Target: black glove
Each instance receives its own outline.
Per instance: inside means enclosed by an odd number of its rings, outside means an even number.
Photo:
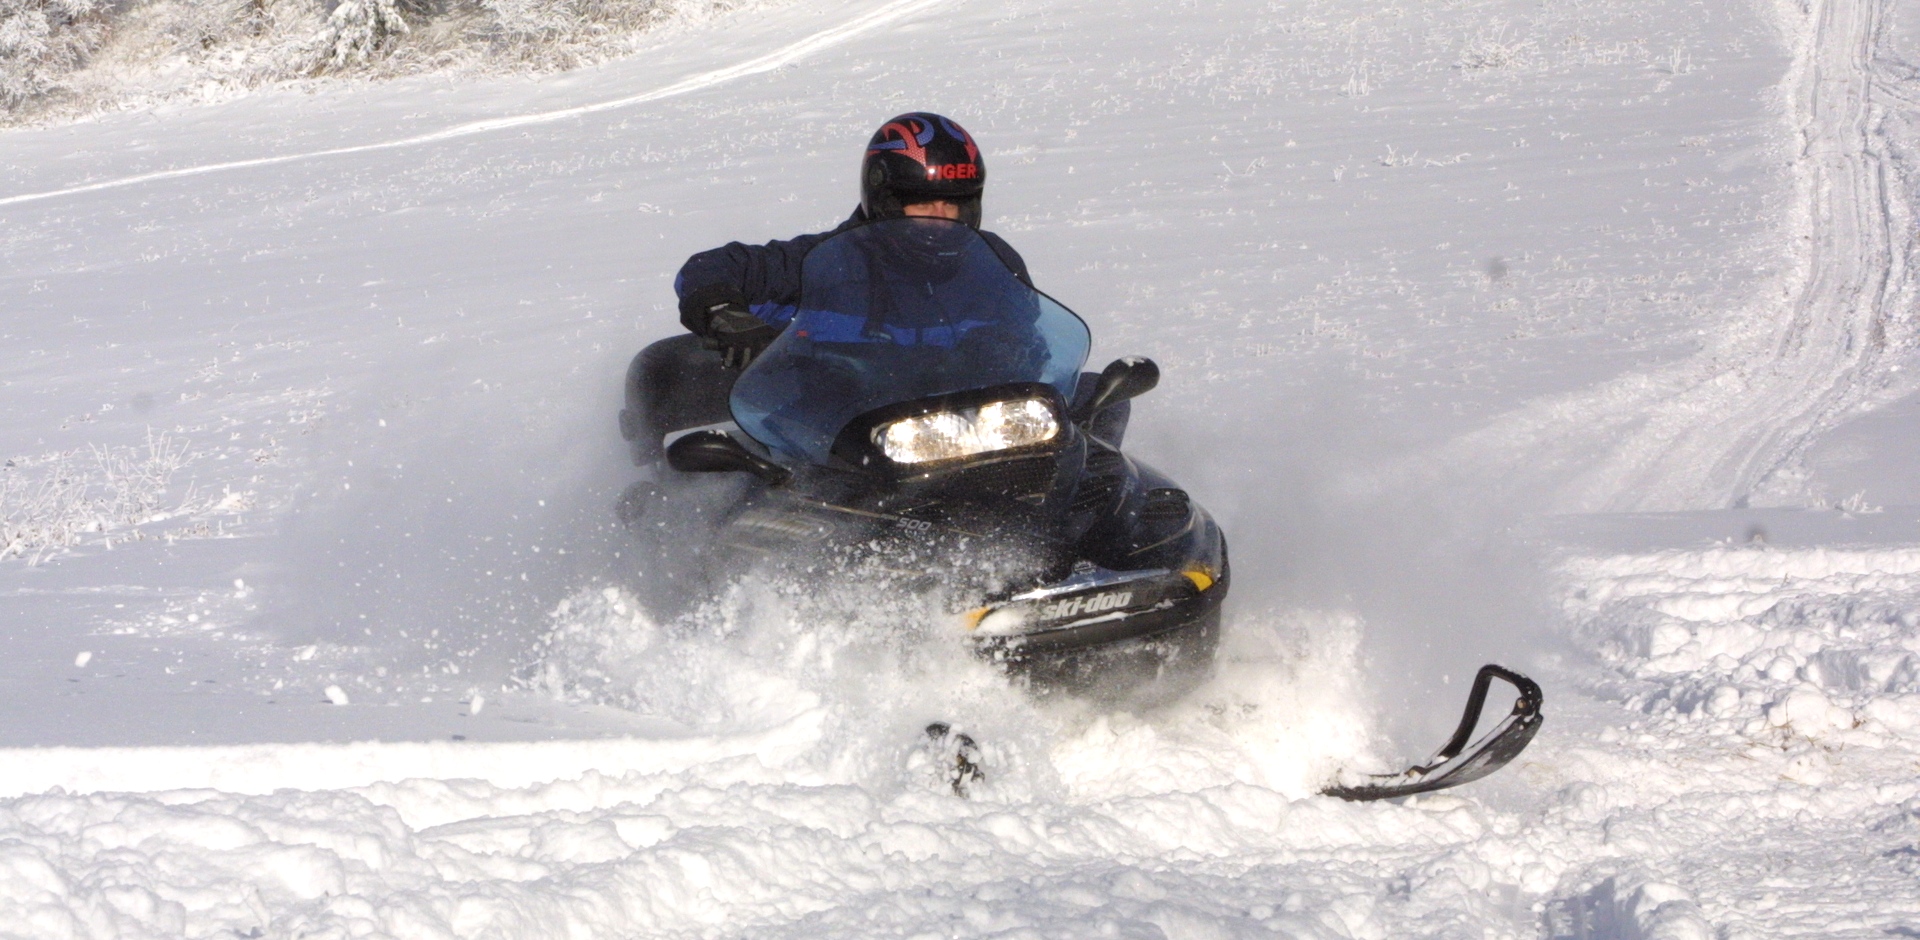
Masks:
[[[690,293],[680,302],[681,322],[690,331],[702,337],[706,348],[720,350],[725,365],[731,368],[743,368],[780,334],[781,330],[753,316],[743,293],[730,285],[709,285]]]
[[[743,369],[780,334],[781,330],[755,317],[743,307],[727,306],[713,313],[705,341],[706,347],[720,350],[725,367]]]

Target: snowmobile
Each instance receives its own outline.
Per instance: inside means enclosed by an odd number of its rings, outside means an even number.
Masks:
[[[1087,324],[1062,304],[1024,284],[971,226],[941,219],[900,218],[854,226],[818,244],[804,259],[800,301],[783,333],[738,373],[692,336],[655,343],[629,369],[621,428],[643,477],[621,498],[620,515],[631,530],[654,533],[663,558],[682,562],[677,577],[695,585],[758,565],[834,566],[906,590],[937,589],[962,600],[951,619],[963,643],[1039,695],[1067,694],[1104,702],[1150,703],[1178,697],[1210,674],[1231,578],[1226,539],[1213,518],[1171,479],[1121,451],[1132,400],[1156,387],[1160,370],[1146,357],[1119,358],[1097,374],[1082,372],[1092,343]],[[1537,726],[1537,687],[1532,715],[1465,749],[1465,742],[1399,778],[1358,782],[1335,795],[1367,800],[1427,783],[1430,790],[1492,771],[1518,753]],[[970,741],[962,741],[955,790],[982,776]],[[1486,690],[1480,689],[1462,734],[1470,733]]]

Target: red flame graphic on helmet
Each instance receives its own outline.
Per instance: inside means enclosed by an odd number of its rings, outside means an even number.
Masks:
[[[927,164],[925,145],[933,139],[933,128],[917,120],[908,120],[891,122],[882,127],[876,136],[883,138],[881,142],[870,145],[869,153],[887,151],[900,152],[923,166]]]

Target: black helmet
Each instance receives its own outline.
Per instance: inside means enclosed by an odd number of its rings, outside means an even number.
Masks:
[[[956,203],[961,209],[961,221],[977,229],[981,221],[980,199],[985,179],[985,170],[978,146],[964,129],[945,116],[924,112],[913,112],[892,118],[871,137],[862,165],[861,205],[868,220],[900,217],[903,205],[938,200]]]

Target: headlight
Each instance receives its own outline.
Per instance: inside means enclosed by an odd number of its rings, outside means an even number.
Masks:
[[[933,413],[896,420],[874,428],[871,439],[890,460],[903,464],[920,464],[1042,444],[1054,439],[1060,432],[1060,424],[1049,402],[1035,398],[991,402],[977,407]]]

